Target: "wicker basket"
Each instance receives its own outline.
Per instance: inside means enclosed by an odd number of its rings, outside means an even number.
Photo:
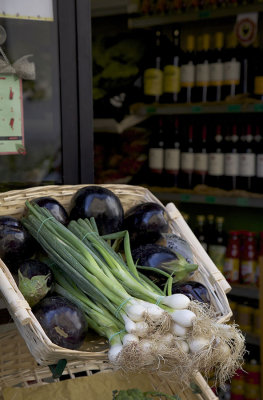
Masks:
[[[71,350],[62,348],[52,343],[43,330],[18,288],[11,274],[5,265],[0,259],[0,291],[6,301],[8,309],[21,335],[24,339],[31,353],[39,364],[44,365],[54,364],[62,358],[82,362],[102,362],[107,360],[107,348],[105,343],[98,343],[91,349],[90,344],[79,351]],[[230,286],[211,260],[185,221],[180,213],[171,202],[166,207],[170,220],[170,226],[172,231],[179,234],[188,241],[192,248],[195,260],[199,267],[198,271],[195,272],[193,279],[205,284],[209,291],[212,303],[217,311],[218,321],[222,322],[230,319],[232,313],[225,293],[230,290]],[[56,199],[69,211],[72,196],[77,190],[88,185],[77,185],[75,186],[48,186],[38,187],[22,190],[16,190],[0,194],[0,215],[9,215],[20,218],[24,212],[26,200],[31,200],[38,197],[45,196],[50,196]],[[126,185],[100,185],[112,190],[120,199],[125,211],[129,208],[137,204],[149,201],[156,202],[162,204],[149,190],[141,187]]]
[[[9,387],[34,387],[59,381],[56,379],[52,379],[50,370],[47,366],[39,366],[30,353],[24,341],[18,333],[17,329],[11,329],[10,331],[0,334],[0,346],[1,350],[0,357],[0,400],[2,400],[1,394],[4,388]],[[108,363],[96,359],[93,361],[73,361],[69,362],[63,372],[63,378],[74,379],[80,376],[90,376],[98,372],[112,372]],[[178,387],[174,386],[169,381],[169,388],[172,394],[176,394],[183,400],[216,400],[217,398],[199,373],[194,376],[194,383],[193,387],[183,391],[178,391]],[[153,384],[161,390],[162,384],[160,378],[152,376]],[[166,392],[167,382],[165,382],[163,391]]]

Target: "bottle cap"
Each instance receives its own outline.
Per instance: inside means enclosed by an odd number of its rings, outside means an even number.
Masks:
[[[216,218],[216,222],[219,223],[224,223],[224,217],[218,216]]]
[[[202,35],[199,35],[197,38],[197,51],[201,51],[202,49],[202,45],[203,39]]]
[[[208,221],[212,223],[214,221],[215,217],[213,214],[209,214],[207,217]]]
[[[197,215],[197,217],[196,217],[198,222],[200,222],[203,221],[201,222],[205,221],[205,216],[203,215]]]
[[[222,49],[224,44],[224,36],[222,32],[216,32],[215,37],[215,48],[220,49]]]
[[[203,37],[202,43],[203,41],[203,46],[202,46],[204,50],[208,50],[210,47],[210,38],[211,38],[210,34],[204,34]]]
[[[256,76],[254,80],[254,94],[261,95],[263,95],[263,76]]]
[[[227,36],[227,40],[226,47],[229,48],[235,48],[237,46],[238,40],[237,42],[237,37],[234,31],[232,32]]]
[[[194,35],[188,35],[186,41],[186,47],[188,51],[193,51],[195,47],[195,39]]]

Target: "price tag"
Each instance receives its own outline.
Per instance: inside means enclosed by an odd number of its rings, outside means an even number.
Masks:
[[[255,104],[254,107],[254,111],[261,112],[263,111],[263,104]]]
[[[231,105],[229,105],[227,109],[228,112],[240,112],[241,110],[241,105],[235,104]]]
[[[237,205],[240,206],[248,206],[248,198],[237,198]]]
[[[193,106],[192,108],[192,112],[195,113],[200,113],[202,111],[202,107],[200,106]]]
[[[0,155],[15,154],[25,154],[24,141],[23,111],[23,109],[22,81],[14,75],[8,75],[0,74],[0,146]]]
[[[146,108],[146,112],[147,114],[151,114],[156,113],[156,107],[152,106]]]
[[[202,10],[204,11],[200,11],[199,16],[200,19],[205,18],[209,18],[211,16],[211,12],[208,10]]]
[[[185,202],[190,201],[191,197],[191,195],[187,194],[182,194],[181,193],[180,200]]]
[[[205,199],[206,203],[213,204],[215,203],[216,199],[216,197],[214,196],[206,196]]]

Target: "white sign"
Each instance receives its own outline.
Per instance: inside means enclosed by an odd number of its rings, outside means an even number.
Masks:
[[[53,10],[53,0],[0,0],[0,17],[4,18],[27,19],[31,20],[50,21],[54,21]]]

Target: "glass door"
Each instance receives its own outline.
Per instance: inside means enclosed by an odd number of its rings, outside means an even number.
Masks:
[[[90,30],[89,21],[83,17],[90,18],[89,2],[82,0],[76,5],[74,0],[0,0],[0,165],[0,191],[19,188],[53,184],[92,182],[93,178],[92,106],[92,102],[80,103],[86,96],[91,97],[91,77],[85,77],[82,71],[86,64],[87,75],[91,70],[89,57],[90,48]],[[79,34],[85,38],[83,43],[78,43]]]

